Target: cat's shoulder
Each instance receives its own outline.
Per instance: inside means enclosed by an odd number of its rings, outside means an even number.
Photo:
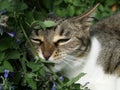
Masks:
[[[101,37],[104,36],[102,37],[106,36],[110,38],[112,36],[116,38],[116,37],[120,38],[120,12],[119,12],[115,14],[101,20],[100,20],[92,26],[90,32],[91,30],[91,35],[97,35]]]
[[[120,31],[120,12],[116,13],[115,14],[110,16],[98,21],[98,22],[93,25],[92,30],[99,30],[100,28],[101,31],[107,29],[108,30],[113,29],[117,30],[116,29]]]

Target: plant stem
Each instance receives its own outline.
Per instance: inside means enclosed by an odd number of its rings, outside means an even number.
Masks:
[[[35,50],[33,46],[26,33],[21,23],[20,26],[26,39],[30,46],[32,50],[32,53],[35,54],[33,55],[38,57],[38,54]]]

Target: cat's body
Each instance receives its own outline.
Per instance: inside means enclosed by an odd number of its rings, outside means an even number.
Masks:
[[[85,64],[85,68],[83,68],[83,72],[85,72],[87,73],[86,76],[79,80],[78,82],[83,83],[88,82],[86,81],[91,82],[87,85],[89,86],[91,90],[120,90],[120,86],[119,88],[120,82],[120,48],[120,17],[120,13],[118,13],[112,16],[102,20],[95,24],[91,29],[91,42],[93,47],[90,48],[93,49],[93,53],[91,49],[91,52],[90,59],[87,60],[89,61]],[[98,58],[95,58],[96,57]]]
[[[88,87],[92,90],[120,90],[119,86],[120,84],[120,33],[120,20],[119,22],[120,17],[120,13],[116,14],[116,15],[100,21],[96,24],[90,29],[90,27],[91,15],[97,6],[94,7],[94,8],[80,16],[69,19],[57,21],[57,26],[48,29],[44,31],[42,30],[37,31],[33,31],[30,37],[30,39],[35,47],[36,51],[37,51],[39,56],[42,58],[55,63],[55,66],[50,66],[51,69],[56,72],[60,71],[66,76],[69,78],[72,78],[83,72],[87,74],[79,80],[78,79],[78,83],[85,84],[87,83],[85,82],[89,82]]]

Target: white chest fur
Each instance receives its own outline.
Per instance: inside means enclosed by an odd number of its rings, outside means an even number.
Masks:
[[[68,70],[68,72],[66,72],[69,78],[75,77],[78,73],[83,72],[87,74],[79,80],[78,79],[77,83],[80,83],[84,85],[85,84],[88,82],[90,83],[87,85],[90,89],[91,90],[120,90],[119,85],[118,87],[118,82],[120,85],[120,80],[118,79],[117,81],[117,77],[114,75],[108,75],[104,73],[102,66],[97,65],[97,62],[96,64],[98,56],[101,49],[101,46],[97,39],[95,38],[96,37],[92,38],[92,44],[90,52],[88,55],[88,57],[84,58],[83,58],[85,62],[83,62],[85,63],[81,62],[76,65],[72,65],[75,66],[73,70],[71,71]],[[81,63],[85,64],[83,65],[85,66],[81,67]],[[81,59],[80,59],[81,61],[83,60]]]
[[[96,73],[100,71],[98,70],[96,64],[99,53],[101,49],[101,46],[97,39],[95,38],[96,37],[92,38],[92,43],[90,51],[88,55],[86,56],[88,57],[78,58],[78,60],[71,62],[71,64],[73,68],[72,69],[68,67],[68,71],[67,69],[66,74],[68,73],[67,77],[68,76],[70,78],[74,77],[81,72],[83,72],[89,74],[93,74],[94,71]]]

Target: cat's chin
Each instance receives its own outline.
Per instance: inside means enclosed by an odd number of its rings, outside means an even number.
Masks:
[[[54,72],[61,72],[65,67],[65,65],[61,62],[57,63],[59,62],[55,63],[57,62],[54,62],[54,66],[49,66],[50,69]]]

